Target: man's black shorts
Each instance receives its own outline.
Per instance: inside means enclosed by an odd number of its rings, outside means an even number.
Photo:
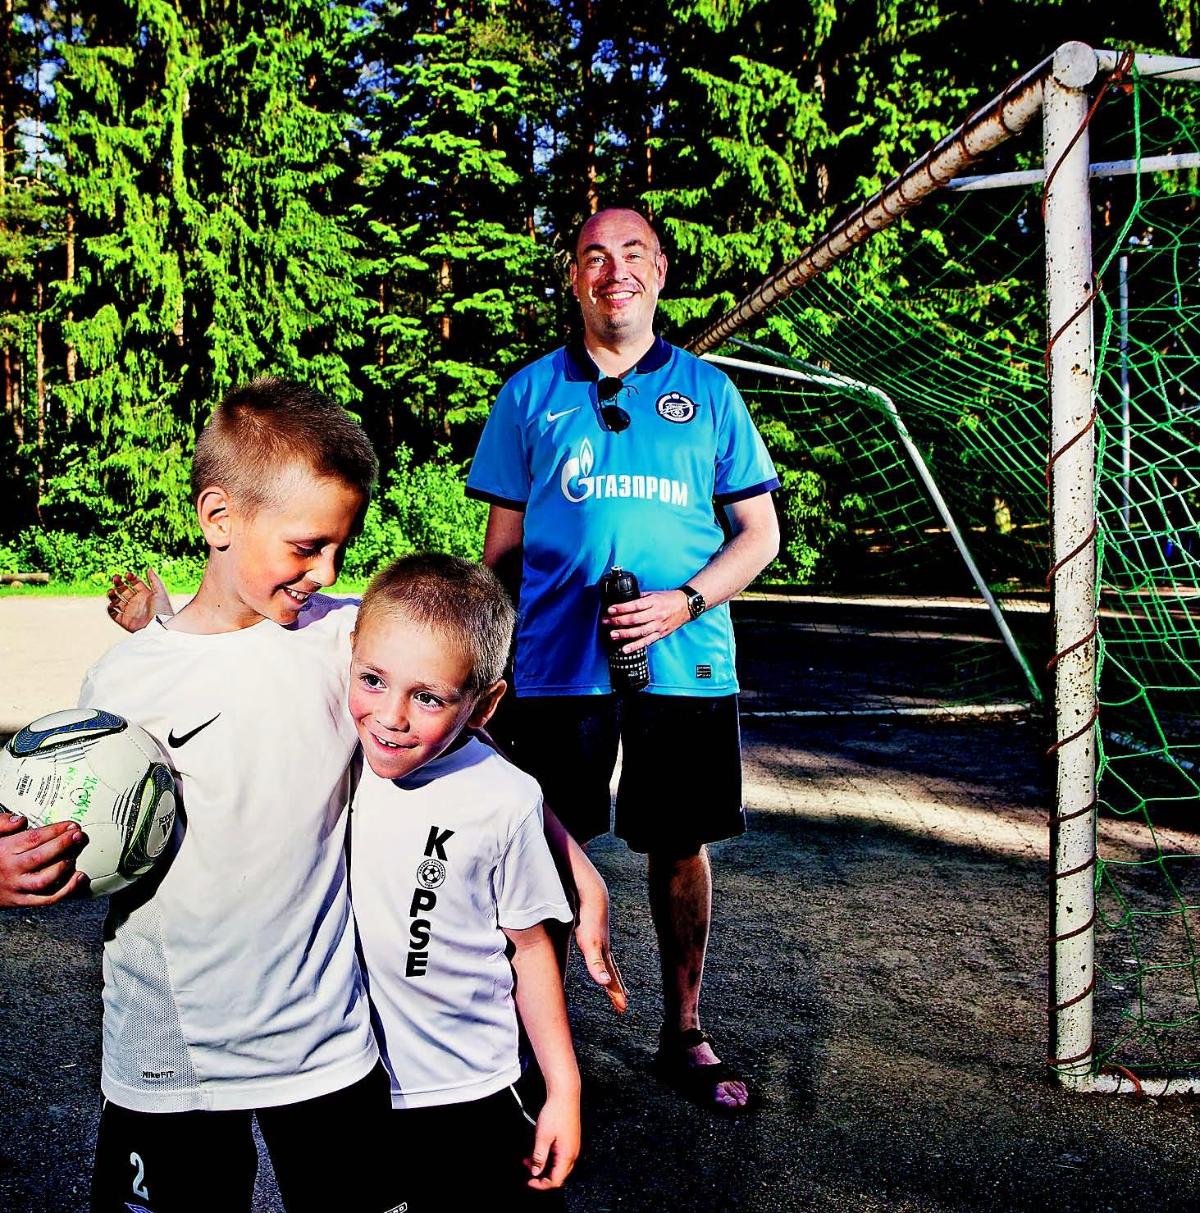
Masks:
[[[746,830],[741,791],[740,730],[736,695],[712,698],[639,693],[627,696],[612,695],[517,698],[506,704],[492,732],[517,764],[539,780],[547,803],[574,837],[581,843],[610,830],[610,781],[621,742],[622,768],[616,803],[615,831],[634,851],[686,856],[704,843],[735,836]]]

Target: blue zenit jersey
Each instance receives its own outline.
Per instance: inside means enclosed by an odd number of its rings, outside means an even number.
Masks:
[[[599,627],[599,580],[615,564],[636,574],[643,591],[678,588],[707,564],[726,540],[713,508],[777,489],[780,481],[737,389],[722,371],[658,338],[611,401],[630,416],[628,428],[615,433],[604,423],[597,391],[598,370],[581,345],[558,350],[516,373],[501,389],[482,435],[468,478],[468,494],[524,513],[524,557],[515,669],[516,692],[520,697],[610,693],[611,685]],[[727,605],[722,604],[649,647],[650,692],[720,697],[737,691],[732,628]]]

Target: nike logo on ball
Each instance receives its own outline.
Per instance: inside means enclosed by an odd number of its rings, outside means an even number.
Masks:
[[[170,748],[177,748],[183,745],[194,737],[205,728],[219,718],[220,712],[217,715],[186,733],[176,736],[173,730],[169,731],[167,740]]]
[[[573,408],[556,413],[548,411],[546,415],[547,422],[551,423],[578,410],[581,406],[576,406]]]

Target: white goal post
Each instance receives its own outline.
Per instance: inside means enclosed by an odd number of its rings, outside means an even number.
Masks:
[[[1060,1082],[1074,1090],[1161,1094],[1200,1090],[1200,1077],[1145,1079],[1097,1073],[1093,1035],[1098,716],[1096,669],[1098,632],[1095,404],[1090,178],[1135,172],[1197,167],[1197,156],[1163,157],[1160,161],[1090,163],[1088,125],[1091,89],[1107,72],[1135,69],[1142,76],[1200,83],[1200,61],[1096,49],[1070,41],[1006,88],[869,200],[864,202],[693,340],[689,348],[701,356],[762,315],[766,310],[941,188],[971,189],[1045,181],[1045,258],[1049,381],[1053,622],[1054,632],[1055,802],[1051,815],[1052,950],[1049,1009],[1049,1069]],[[1038,114],[1043,115],[1043,169],[981,177],[961,176],[977,159],[1027,128]]]

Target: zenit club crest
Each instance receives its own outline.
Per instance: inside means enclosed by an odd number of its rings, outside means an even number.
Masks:
[[[416,876],[418,883],[426,889],[434,889],[443,884],[446,878],[446,869],[443,863],[436,859],[428,858],[421,862],[417,870]]]
[[[669,421],[681,424],[690,422],[695,415],[696,407],[695,403],[681,393],[673,391],[660,396],[656,403],[656,411],[660,416]]]

